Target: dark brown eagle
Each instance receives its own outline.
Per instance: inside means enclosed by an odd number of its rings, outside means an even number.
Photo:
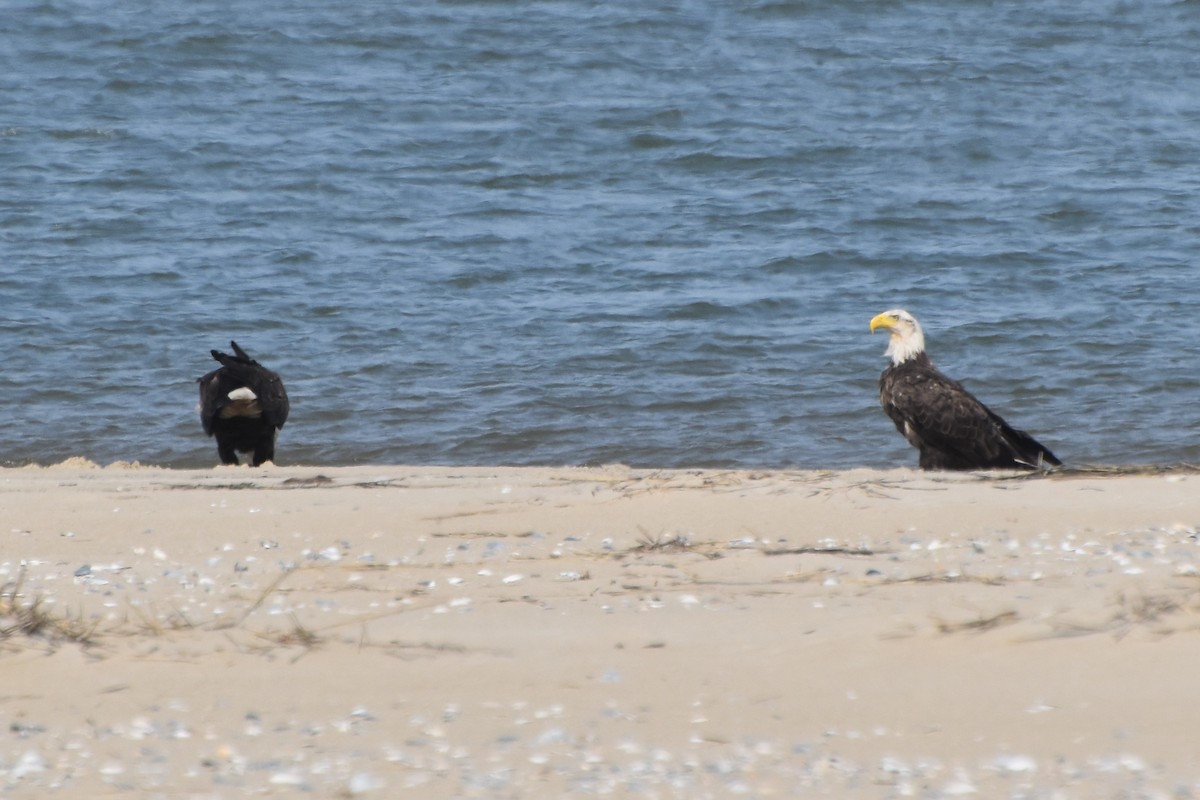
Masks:
[[[254,467],[274,459],[276,439],[289,414],[289,401],[281,377],[254,360],[234,342],[230,341],[234,356],[212,350],[211,355],[222,366],[198,379],[200,399],[199,412],[205,434],[216,437],[219,457],[224,464],[239,464],[238,452],[252,454],[251,462]]]
[[[919,452],[919,467],[929,470],[1044,469],[1061,465],[1060,460],[1047,448],[1023,431],[1013,428],[957,382],[945,376],[934,366],[926,352],[922,327],[911,314],[901,309],[893,309],[877,315],[870,322],[871,332],[883,328],[891,333],[886,353],[892,362],[882,373],[880,381],[880,403],[900,432]]]

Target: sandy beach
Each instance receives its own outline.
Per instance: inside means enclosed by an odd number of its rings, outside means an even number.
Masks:
[[[1195,672],[1200,660],[1200,473],[1035,476],[924,475],[916,471],[760,472],[398,467],[175,470],[69,462],[55,467],[0,470],[0,506],[3,510],[0,794],[4,797],[224,797],[259,796],[475,798],[615,797],[1200,797],[1200,741],[1195,724]]]

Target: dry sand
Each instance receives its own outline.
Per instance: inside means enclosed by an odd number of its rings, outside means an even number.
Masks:
[[[3,532],[0,661],[0,797],[228,797],[257,796],[474,798],[625,797],[1200,797],[1200,730],[1196,710],[1200,641],[1200,473],[1018,479],[899,471],[750,472],[481,468],[221,468],[201,472],[83,464],[0,471]]]

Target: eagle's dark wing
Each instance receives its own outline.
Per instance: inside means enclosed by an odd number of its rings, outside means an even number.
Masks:
[[[1026,433],[1013,428],[957,382],[944,375],[924,359],[918,359],[885,370],[881,383],[881,403],[900,431],[921,452],[920,467],[931,469],[1028,468],[1061,463],[1052,453]]]
[[[214,432],[214,424],[221,407],[227,402],[227,394],[238,386],[227,386],[222,380],[223,370],[218,369],[210,372],[198,379],[200,400],[199,405],[199,412],[204,432],[211,437]]]
[[[273,372],[263,369],[257,385],[247,385],[258,397],[263,413],[263,419],[274,427],[278,429],[283,427],[288,417],[290,409],[289,400],[281,378]]]

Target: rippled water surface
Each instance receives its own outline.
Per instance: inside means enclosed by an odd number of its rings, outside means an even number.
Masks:
[[[183,466],[217,463],[195,415],[195,378],[214,366],[207,352],[235,340],[286,378],[294,411],[280,438],[279,463],[585,464],[618,461],[641,466],[832,467],[915,464],[915,456],[878,408],[876,386],[885,340],[866,331],[871,315],[899,304],[922,318],[935,362],[1072,464],[1200,461],[1197,349],[1200,345],[1200,4],[1193,2],[664,2],[203,2],[54,0],[11,4],[0,49],[0,318],[7,357],[0,383],[2,461],[48,463],[72,456]]]

